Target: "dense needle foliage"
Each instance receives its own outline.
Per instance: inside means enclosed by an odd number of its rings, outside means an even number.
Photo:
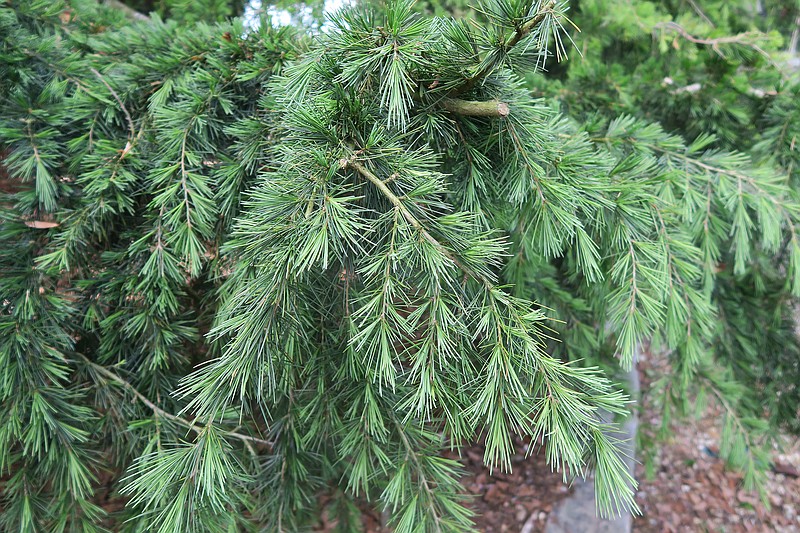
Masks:
[[[579,122],[604,124],[624,114],[659,123],[666,130],[706,144],[718,158],[725,151],[739,151],[776,183],[797,189],[800,167],[800,99],[798,89],[800,6],[794,1],[674,1],[584,0],[573,3],[571,18],[582,31],[569,30],[582,53],[581,57],[550,67],[548,75],[528,77],[537,92],[556,96],[565,112]],[[701,342],[678,347],[668,343],[667,350],[657,349],[676,372],[665,375],[646,394],[661,398],[664,409],[661,431],[666,435],[678,416],[703,410],[709,397],[723,410],[723,449],[733,464],[745,467],[749,480],[758,483],[760,470],[769,462],[768,455],[754,450],[767,450],[776,437],[777,427],[797,434],[800,399],[800,365],[794,315],[796,303],[791,283],[787,283],[787,261],[795,238],[786,211],[770,200],[772,204],[755,219],[738,214],[739,228],[747,226],[747,236],[740,232],[738,248],[750,250],[744,264],[708,240],[703,247],[704,288],[710,296],[713,332]],[[720,232],[717,238],[736,237],[737,226],[727,226],[724,218],[694,216],[686,218]],[[676,166],[685,154],[660,151]],[[772,211],[781,230],[765,221],[766,210]],[[760,239],[780,241],[778,252]],[[722,192],[714,185],[710,194]]]
[[[664,378],[665,404],[683,406],[709,394],[726,410],[724,454],[755,487],[777,430],[796,428],[798,349],[790,310],[800,290],[799,200],[796,191],[795,122],[781,122],[798,109],[786,79],[753,122],[756,140],[745,146],[703,118],[678,125],[636,103],[620,109],[603,105],[602,90],[577,100],[569,76],[558,78],[553,60],[566,56],[567,6],[553,1],[489,0],[468,21],[422,16],[408,0],[341,11],[313,36],[267,25],[246,30],[240,21],[213,25],[124,19],[125,12],[84,2],[33,1],[0,6],[0,148],[8,175],[0,205],[0,488],[0,529],[12,531],[280,531],[306,528],[329,512],[343,531],[358,530],[361,514],[372,506],[397,531],[469,531],[471,514],[459,488],[459,464],[441,453],[482,441],[488,467],[506,469],[519,441],[539,450],[566,478],[594,472],[600,513],[633,511],[633,487],[609,419],[628,412],[629,399],[603,370],[612,354],[628,369],[640,344],[653,340],[669,351],[672,373]],[[97,505],[110,489],[126,503],[121,511]],[[533,97],[528,84],[559,94],[562,102]],[[596,80],[589,66],[573,78]]]

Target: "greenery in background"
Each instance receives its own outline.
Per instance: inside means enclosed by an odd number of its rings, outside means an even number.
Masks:
[[[109,2],[110,5],[120,7],[126,6],[135,11],[135,13],[128,13],[138,19],[138,14],[155,14],[162,18],[168,18],[180,24],[192,24],[197,22],[216,23],[223,22],[231,17],[242,16],[247,0],[204,0],[200,1],[190,0],[126,0],[118,2]]]
[[[785,24],[790,15],[770,6],[765,19],[742,19],[738,3],[575,2],[570,17],[584,30],[579,39],[564,15],[567,6],[551,1],[491,0],[469,16],[480,23],[415,15],[414,10],[441,13],[463,6],[398,2],[337,13],[313,40],[291,29],[244,31],[241,21],[207,25],[241,9],[225,2],[167,3],[146,7],[176,20],[127,22],[121,10],[78,1],[69,6],[44,0],[0,6],[0,142],[9,176],[1,209],[0,311],[0,529],[27,531],[218,531],[303,529],[328,512],[345,532],[358,529],[363,511],[377,509],[397,531],[468,531],[471,513],[459,489],[459,463],[442,457],[442,450],[483,442],[487,466],[506,468],[519,440],[543,447],[549,462],[569,477],[595,471],[598,508],[604,514],[632,510],[634,488],[602,412],[624,415],[629,401],[596,365],[608,368],[613,354],[628,368],[639,344],[651,340],[667,349],[671,371],[656,388],[664,396],[665,420],[710,396],[725,410],[723,454],[756,488],[778,430],[797,430],[798,352],[791,306],[800,290],[797,177],[797,87],[779,67],[780,34],[765,37],[743,23]],[[109,486],[127,502],[116,512],[97,504]],[[570,33],[584,58],[556,64],[570,50]],[[701,43],[736,35],[735,42]]]
[[[799,184],[800,97],[797,71],[800,6],[794,1],[734,2],[697,1],[643,2],[624,0],[583,0],[573,3],[570,16],[582,33],[570,30],[582,56],[552,67],[548,75],[527,78],[536,93],[555,96],[565,112],[581,123],[605,123],[625,114],[658,123],[666,130],[707,145],[716,158],[730,150],[739,151],[773,177],[771,181],[796,188]],[[749,480],[757,481],[757,472],[769,463],[769,451],[781,428],[797,434],[800,371],[794,314],[796,303],[787,277],[786,260],[797,237],[789,224],[784,205],[771,204],[776,223],[791,231],[769,244],[763,241],[753,247],[746,264],[701,240],[707,230],[737,239],[737,223],[751,236],[762,230],[768,239],[765,218],[754,219],[742,212],[731,227],[715,217],[703,217],[702,199],[697,197],[695,209],[684,212],[702,252],[704,289],[714,315],[709,336],[677,347],[667,343],[666,356],[674,373],[662,377],[647,394],[663,398],[662,433],[666,435],[676,415],[703,411],[704,399],[710,397],[724,409],[722,454],[735,466],[744,468]],[[661,152],[659,164],[680,164],[686,154]],[[693,185],[694,194],[705,194],[703,186]],[[748,188],[742,187],[736,194],[745,196]],[[717,271],[712,282],[709,270]]]

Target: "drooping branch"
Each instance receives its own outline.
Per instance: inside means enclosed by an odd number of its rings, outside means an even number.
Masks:
[[[417,471],[418,479],[427,496],[429,510],[434,520],[437,531],[442,531],[440,514],[433,503],[436,499],[436,495],[428,482],[427,477],[418,457],[418,453],[410,443],[403,427],[397,420],[392,412],[393,422],[404,446],[406,450],[406,462],[409,458]]]
[[[408,209],[401,199],[396,196],[382,180],[353,157],[349,159],[341,159],[340,164],[341,168],[352,168],[369,181],[396,207],[410,225],[420,233],[424,239],[432,245],[451,261],[463,272],[474,279],[481,282],[487,289],[492,290],[495,288],[493,283],[488,279],[467,266],[450,250],[429,233],[422,224]]]
[[[710,39],[699,38],[692,35],[684,28],[680,25],[671,21],[658,23],[654,27],[654,29],[672,30],[688,41],[697,44],[709,46],[722,58],[726,57],[720,47],[724,45],[738,45],[750,48],[758,53],[773,65],[775,65],[770,55],[762,48],[756,44],[759,40],[763,40],[767,37],[763,33],[750,31],[731,36],[727,36]]]
[[[115,100],[116,100],[124,114],[126,119],[130,134],[125,153],[128,151],[136,136],[136,131],[133,120],[123,101],[118,94],[104,78],[99,71],[92,67],[89,69],[103,84],[109,91]]]
[[[105,367],[94,362],[89,359],[82,354],[78,354],[85,364],[108,379],[115,382],[131,393],[137,399],[150,409],[158,416],[174,422],[200,435],[204,430],[203,426],[199,426],[188,420],[168,412],[164,410],[150,400],[130,383],[120,376]],[[225,435],[241,440],[247,445],[251,443],[264,445],[272,448],[272,443],[266,440],[232,431],[224,431]]]

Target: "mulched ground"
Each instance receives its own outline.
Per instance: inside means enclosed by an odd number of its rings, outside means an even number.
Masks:
[[[757,495],[741,489],[742,476],[726,469],[723,461],[716,457],[719,443],[719,413],[711,407],[703,418],[695,422],[676,426],[669,442],[659,447],[656,457],[655,476],[651,479],[646,478],[644,466],[640,464],[636,470],[640,484],[637,500],[644,514],[634,521],[634,532],[646,533],[693,532],[800,532],[800,439],[788,440],[782,454],[777,449],[772,457],[778,471],[768,471],[767,491],[770,504],[769,509],[762,505]],[[640,431],[660,425],[660,417],[645,394]],[[660,373],[657,357],[640,363],[642,390],[646,391],[650,377]]]
[[[773,456],[777,471],[767,472],[767,490],[770,502],[769,509],[761,504],[758,495],[742,490],[742,475],[727,469],[724,462],[715,455],[719,445],[719,413],[711,407],[701,420],[676,425],[669,441],[658,446],[654,461],[654,477],[648,480],[643,463],[638,465],[636,475],[640,483],[637,500],[643,514],[633,521],[634,533],[721,532],[731,533],[750,532],[800,533],[800,439],[788,439],[783,450],[776,450]],[[520,455],[515,458],[512,474],[488,473],[482,462],[483,449],[478,447],[465,453],[466,469],[471,473],[463,482],[472,499],[472,507],[478,514],[476,521],[477,531],[490,533],[501,532],[539,533],[543,531],[550,511],[554,503],[569,495],[570,489],[562,482],[560,474],[551,472],[542,455],[535,455],[526,459]],[[640,430],[660,426],[660,414],[645,393],[640,420]],[[664,371],[656,358],[650,357],[640,362],[640,378],[644,392],[653,378]]]
[[[757,495],[743,490],[741,475],[726,469],[724,462],[715,455],[719,444],[719,413],[711,408],[701,420],[675,425],[670,441],[658,445],[654,461],[654,476],[648,480],[643,463],[637,466],[636,478],[640,481],[636,500],[643,513],[633,523],[633,533],[726,532],[800,533],[800,439],[787,440],[787,446],[773,455],[777,471],[768,472],[767,487],[771,508],[763,507]],[[483,448],[478,446],[462,452],[462,463],[469,474],[462,480],[475,514],[476,531],[488,533],[540,533],[544,531],[548,516],[554,504],[570,494],[570,488],[562,482],[561,474],[551,472],[541,452],[525,459],[525,444],[517,442],[518,455],[514,457],[512,473],[490,472],[483,464]],[[640,431],[651,431],[659,426],[660,414],[645,393],[640,418]],[[650,356],[639,364],[642,390],[646,392],[652,379],[664,371],[657,359]],[[382,533],[377,516],[367,518],[367,532]]]
[[[526,449],[524,443],[517,443],[517,449],[520,453],[513,458],[511,474],[495,471],[491,474],[483,465],[483,449],[479,447],[468,450],[465,455],[466,468],[471,474],[462,481],[471,499],[471,508],[476,511],[475,523],[477,531],[489,533],[518,533],[524,531],[528,533],[543,531],[547,517],[554,503],[569,495],[571,489],[562,482],[561,474],[551,472],[542,451],[527,458],[523,455]]]

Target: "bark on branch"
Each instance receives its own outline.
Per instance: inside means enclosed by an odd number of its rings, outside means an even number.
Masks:
[[[197,425],[190,421],[175,415],[164,410],[150,400],[139,391],[129,382],[107,368],[92,361],[81,354],[78,354],[85,364],[107,379],[115,382],[127,390],[138,400],[150,409],[158,416],[176,423],[200,435],[204,431],[203,427]],[[251,443],[265,445],[271,449],[273,444],[269,441],[232,431],[223,431],[224,434],[230,437],[238,439],[248,445]]]
[[[696,37],[690,34],[687,30],[677,23],[669,21],[659,23],[654,26],[655,29],[671,30],[676,32],[682,37],[688,41],[697,44],[709,46],[722,58],[726,57],[720,47],[724,45],[738,45],[750,48],[758,53],[771,63],[774,64],[770,55],[756,43],[766,37],[763,33],[757,32],[745,32],[732,36],[728,36],[711,39],[705,39]]]
[[[515,33],[506,45],[506,49],[511,49],[523,39],[529,35],[532,31],[542,23],[549,14],[552,14],[556,4],[555,0],[552,0],[544,5],[532,19],[518,28]]]
[[[533,32],[547,17],[552,15],[556,6],[556,0],[551,0],[542,6],[537,13],[527,22],[516,28],[515,32],[512,36],[503,46],[504,50],[508,51]],[[452,95],[464,94],[470,90],[481,80],[490,74],[494,69],[494,65],[487,64],[475,74],[466,80],[465,84],[453,91]]]
[[[401,199],[397,197],[383,181],[353,157],[349,159],[342,159],[339,164],[343,168],[351,168],[372,183],[391,203],[414,229],[420,232],[423,238],[437,249],[465,274],[480,282],[489,290],[495,290],[494,284],[487,278],[474,271],[462,262],[453,252],[432,236],[422,224],[409,210]]]
[[[496,100],[482,101],[473,101],[454,98],[448,98],[443,101],[443,107],[449,111],[464,116],[491,117],[504,117],[508,116],[510,111],[507,103]]]

